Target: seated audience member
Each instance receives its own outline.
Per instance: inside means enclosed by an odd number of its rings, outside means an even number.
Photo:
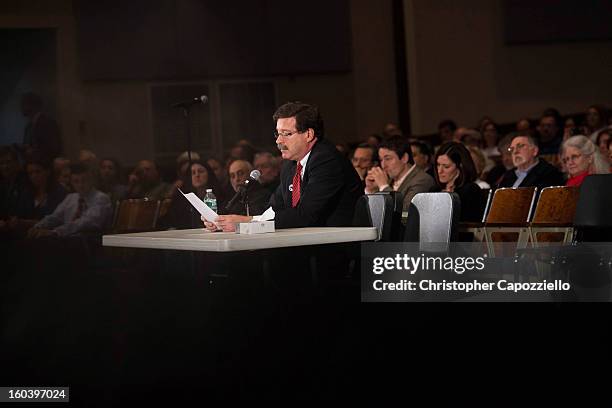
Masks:
[[[475,167],[477,177],[474,182],[482,189],[490,189],[490,185],[485,181],[481,180],[485,167],[486,163],[486,159],[484,154],[482,150],[477,147],[473,146],[469,146],[468,149],[473,162]]]
[[[435,184],[434,179],[423,170],[415,165],[410,145],[404,137],[394,137],[386,140],[380,145],[378,153],[381,167],[374,167],[368,172],[365,180],[366,187],[365,192],[369,194],[386,191],[398,191],[402,193],[403,197],[403,210],[407,211],[410,205],[412,198],[418,193],[429,191]]]
[[[10,147],[6,146],[0,148],[0,220],[6,220],[8,217],[16,214],[20,198],[27,186],[27,176],[22,170],[19,160],[18,152]]]
[[[364,181],[368,171],[377,163],[377,159],[376,150],[370,145],[366,143],[362,143],[355,148],[352,156],[351,161],[357,173],[362,181]]]
[[[127,197],[128,189],[127,185],[120,183],[121,177],[122,169],[119,163],[116,159],[109,158],[105,158],[100,161],[99,174],[99,190],[103,192],[109,196],[111,203],[115,203],[124,199]]]
[[[78,158],[78,162],[82,163],[88,166],[94,178],[94,182],[97,189],[98,188],[99,180],[99,161],[95,153],[90,150],[83,149],[79,151]]]
[[[581,135],[571,137],[563,143],[561,157],[569,177],[566,183],[567,186],[580,186],[586,177],[591,174],[608,174],[609,170],[609,165],[591,140],[585,136]]]
[[[483,141],[482,136],[478,131],[464,127],[460,127],[454,132],[453,137],[453,141],[462,143],[467,146],[474,146],[479,147],[483,145]]]
[[[577,133],[575,132],[579,129],[577,125],[576,121],[573,117],[569,117],[565,119],[563,133],[563,141],[564,141],[571,137],[575,135],[582,134],[585,132],[581,130]]]
[[[255,149],[251,144],[244,140],[243,139],[242,144],[237,144],[233,146],[230,150],[229,156],[227,162],[227,166],[229,167],[230,162],[234,160],[242,160],[250,162],[248,163],[253,163],[255,153]]]
[[[592,105],[587,108],[585,117],[586,121],[586,128],[587,134],[591,140],[591,141],[595,142],[599,133],[607,128],[607,116],[605,107],[597,105]]]
[[[527,118],[521,118],[516,124],[516,130],[517,132],[526,133],[530,133],[532,129],[531,128],[531,121]]]
[[[457,126],[455,122],[449,119],[441,121],[438,125],[438,134],[440,142],[444,143],[452,140],[455,132],[457,130]]]
[[[539,123],[537,127],[537,132],[539,152],[540,155],[557,155],[563,140],[563,134],[560,126],[561,122],[561,117],[556,109],[551,108],[544,111],[539,120]]]
[[[403,136],[403,133],[398,124],[392,123],[388,123],[384,126],[383,133],[384,138],[387,138],[395,136]]]
[[[365,143],[375,148],[376,149],[378,149],[378,147],[382,141],[382,137],[380,135],[376,134],[370,134],[366,139]]]
[[[273,116],[276,126],[276,143],[285,161],[281,171],[281,183],[270,199],[270,205],[274,213],[275,228],[293,228],[323,226],[352,226],[355,205],[362,193],[360,180],[350,162],[340,154],[332,143],[324,139],[324,126],[318,107],[300,102],[288,102],[277,109]],[[253,217],[232,214],[218,217],[215,224],[205,222],[206,227],[211,230],[219,228],[227,232],[235,230],[235,222],[249,222]]]
[[[15,217],[8,223],[12,230],[16,232],[24,233],[44,217],[52,213],[56,208],[64,199],[67,193],[64,188],[55,181],[52,172],[51,165],[45,157],[33,158],[26,164],[26,171],[29,183],[20,198],[19,203]]]
[[[497,164],[487,172],[485,180],[490,186],[497,186],[506,172],[514,167],[511,154],[508,149],[514,135],[519,134],[518,132],[512,132],[501,139],[498,144],[498,149],[501,154],[500,163]]]
[[[536,140],[530,135],[519,134],[514,136],[508,149],[512,156],[512,160],[515,168],[506,172],[497,187],[529,187],[536,186],[540,191],[543,187],[564,185],[564,179],[562,174],[558,169],[539,157],[539,149]]]
[[[155,163],[150,160],[141,160],[138,164],[133,173],[129,176],[128,191],[127,198],[146,198],[150,200],[162,200],[168,197],[168,194],[171,190],[169,185],[161,181],[159,172]]]
[[[54,158],[53,167],[54,175],[56,182],[60,184],[67,192],[71,192],[70,173],[70,160],[62,157]]]
[[[481,220],[484,210],[486,204],[482,198],[481,189],[475,182],[476,178],[476,170],[468,149],[460,143],[456,142],[447,142],[441,146],[436,153],[435,160],[436,165],[435,171],[437,186],[431,190],[436,191],[454,192],[459,196],[461,205],[460,220],[474,222]]]
[[[410,143],[410,145],[413,156],[414,161],[417,166],[423,170],[433,178],[434,176],[434,172],[432,162],[432,151],[428,144],[419,141],[415,141]]]
[[[611,138],[612,128],[605,128],[600,131],[596,138],[595,145],[599,148],[600,152],[603,156],[607,158],[609,153],[608,150],[608,145]]]
[[[112,215],[112,208],[110,200],[107,195],[95,189],[90,169],[84,165],[80,163],[71,166],[71,181],[75,192],[67,195],[64,199],[51,214],[46,216],[27,232],[29,238],[38,238],[48,236],[57,236],[62,237],[80,235],[87,233],[100,233],[106,228]]]
[[[484,145],[482,151],[485,157],[490,159],[499,157],[501,154],[498,148],[499,136],[498,126],[494,122],[490,121],[484,125],[481,131],[484,141]]]
[[[233,193],[233,190],[229,181],[229,175],[226,167],[223,162],[215,158],[209,158],[207,161],[208,166],[212,169],[215,174],[218,182],[220,191],[227,197],[231,197]]]
[[[260,215],[266,210],[271,194],[270,190],[266,189],[259,182],[253,182],[246,192],[246,196],[243,196],[235,201],[230,208],[219,208],[219,213],[225,214],[248,215]],[[254,167],[248,162],[243,160],[235,160],[230,164],[229,171],[230,181],[235,195],[243,187]]]
[[[280,177],[281,161],[280,157],[276,157],[268,152],[260,152],[255,155],[254,162],[254,167],[261,172],[261,175],[259,181],[262,186],[270,191],[270,195],[274,192],[280,183]]]
[[[219,190],[218,182],[214,172],[206,162],[199,160],[192,160],[191,173],[191,177],[183,177],[181,190],[186,194],[192,192],[203,201],[207,189],[212,189],[217,199],[217,205],[220,210],[225,203],[226,198]],[[164,228],[186,229],[195,228],[201,228],[202,224],[198,213],[189,202],[178,190],[175,190],[170,206],[166,214],[159,222],[160,226]]]
[[[185,185],[184,182],[190,178],[189,170],[190,152],[186,151],[178,156],[176,160],[177,164],[176,171],[176,180],[172,184],[169,190],[166,195],[168,197],[173,197],[177,189],[183,189]],[[191,151],[191,162],[198,161],[200,160],[200,155],[196,152]]]

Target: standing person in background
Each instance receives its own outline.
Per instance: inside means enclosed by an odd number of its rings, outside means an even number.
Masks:
[[[24,130],[23,146],[25,155],[27,156],[34,153],[44,157],[48,160],[52,160],[61,155],[63,147],[59,127],[57,122],[42,112],[43,106],[43,102],[40,96],[34,93],[30,92],[23,95],[21,102],[21,106],[22,114],[29,120]]]

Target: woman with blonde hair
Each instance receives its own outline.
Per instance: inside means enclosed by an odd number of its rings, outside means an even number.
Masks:
[[[601,155],[600,151],[590,139],[582,135],[579,135],[568,138],[562,145],[561,156],[565,169],[568,174],[567,186],[580,186],[587,176],[593,174],[607,174],[609,170],[607,163]]]

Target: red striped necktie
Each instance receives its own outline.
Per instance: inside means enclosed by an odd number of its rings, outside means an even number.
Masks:
[[[301,186],[301,176],[302,166],[300,162],[297,162],[296,172],[293,179],[293,182],[292,187],[293,185],[292,194],[292,207],[296,207],[299,202],[300,198]]]

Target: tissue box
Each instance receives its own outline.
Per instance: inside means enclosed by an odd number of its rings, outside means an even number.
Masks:
[[[274,232],[275,230],[274,221],[254,221],[256,222],[245,223],[241,223],[237,224],[236,232],[240,234],[257,234]]]

